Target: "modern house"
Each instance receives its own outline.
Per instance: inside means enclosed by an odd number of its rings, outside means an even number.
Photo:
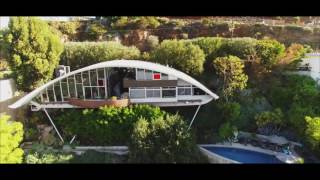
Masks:
[[[186,74],[170,67],[150,62],[134,60],[113,60],[92,65],[70,72],[70,68],[65,66],[59,66],[56,72],[58,77],[31,92],[13,104],[8,107],[14,109],[30,104],[32,111],[36,111],[43,110],[46,114],[62,142],[65,142],[55,125],[52,119],[46,109],[55,108],[97,108],[103,106],[110,106],[123,107],[132,104],[150,104],[158,106],[198,106],[198,107],[190,123],[189,128],[190,128],[201,106],[219,97],[199,82]]]
[[[37,111],[42,109],[57,108],[97,108],[101,106],[109,105],[122,107],[131,104],[150,104],[158,106],[192,106],[205,104],[214,99],[218,99],[218,96],[196,80],[184,73],[170,67],[150,62],[134,60],[113,60],[99,63],[70,72],[69,68],[59,69],[60,76],[53,80],[36,89],[8,107],[13,108],[18,108],[27,104],[31,104],[32,110]]]

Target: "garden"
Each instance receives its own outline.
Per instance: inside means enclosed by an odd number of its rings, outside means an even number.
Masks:
[[[188,126],[196,109],[195,107],[171,107],[161,108],[149,105],[133,105],[121,108],[111,107],[102,107],[98,109],[66,109],[49,111],[67,142],[61,143],[43,112],[32,112],[27,109],[23,116],[11,118],[0,109],[0,163],[171,163],[208,163],[207,159],[200,152],[197,144],[212,144],[229,140],[237,130],[266,135],[278,135],[303,144],[303,148],[298,149],[305,159],[304,163],[314,163],[320,156],[320,104],[320,90],[317,84],[311,77],[288,73],[294,71],[305,54],[312,51],[311,45],[294,42],[284,44],[269,37],[247,37],[191,36],[160,38],[155,33],[137,41],[141,36],[125,37],[118,41],[114,38],[117,31],[135,29],[145,30],[154,29],[160,26],[172,26],[181,31],[185,25],[180,21],[169,20],[162,17],[118,17],[110,16],[91,23],[89,28],[85,28],[82,22],[54,22],[48,23],[37,18],[12,17],[8,29],[1,31],[0,40],[0,74],[2,69],[10,70],[10,74],[2,75],[14,80],[19,92],[29,92],[49,81],[53,76],[54,69],[60,64],[71,66],[72,71],[95,63],[117,59],[142,60],[168,65],[192,76],[218,95],[219,99],[203,106],[197,116],[192,128],[188,131]],[[127,146],[129,151],[126,155],[88,151],[81,155],[61,150],[66,146]],[[211,21],[202,21],[207,26],[213,26]],[[89,41],[76,41],[82,38]],[[224,29],[221,24],[220,31]]]

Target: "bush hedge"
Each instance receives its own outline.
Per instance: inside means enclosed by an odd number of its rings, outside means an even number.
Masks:
[[[202,156],[192,136],[188,130],[186,124],[183,120],[180,115],[168,115],[169,114],[156,118],[151,121],[146,120],[145,118],[141,118],[135,123],[129,147],[129,162],[140,163],[185,163],[206,162]]]
[[[140,51],[136,47],[132,46],[128,47],[124,46],[120,43],[116,42],[69,42],[65,44],[65,49],[61,56],[61,60],[60,64],[68,65],[71,66],[71,69],[78,69],[90,65],[100,62],[105,61],[117,59],[139,59],[140,55]]]
[[[150,53],[150,57],[151,61],[157,62],[165,65],[169,65],[188,74],[195,75],[199,75],[203,70],[203,64],[205,60],[205,55],[203,51],[201,50],[199,46],[191,44],[192,43],[185,43],[184,41],[172,40],[164,40],[155,50]]]
[[[57,123],[62,127],[65,136],[72,138],[72,136],[76,135],[81,144],[90,145],[124,145],[128,144],[131,133],[132,133],[133,125],[140,117],[142,117],[148,120],[163,116],[165,112],[160,110],[160,108],[146,105],[137,105],[124,108],[110,107],[104,107],[96,110],[90,109],[84,110],[79,112],[79,110],[73,110],[66,112],[62,115],[57,118]]]

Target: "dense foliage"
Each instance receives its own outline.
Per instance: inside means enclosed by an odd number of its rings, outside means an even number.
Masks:
[[[19,146],[23,138],[23,128],[22,123],[18,122],[10,121],[10,116],[6,115],[0,114],[0,164],[5,163],[22,163],[23,155],[23,151]]]
[[[150,57],[151,60],[162,64],[171,66],[188,74],[195,75],[199,75],[203,70],[203,64],[205,60],[205,55],[203,51],[199,48],[199,46],[188,43],[182,42],[184,41],[172,40],[165,40],[153,51],[151,52]]]
[[[220,50],[221,46],[225,40],[224,38],[214,37],[199,37],[201,38],[196,38],[188,40],[184,40],[187,42],[191,42],[191,43],[199,46],[204,52],[207,60],[210,59],[212,59],[218,55],[218,51]]]
[[[221,80],[221,82],[222,82],[220,86],[222,90],[222,94],[225,100],[228,101],[229,97],[233,95],[236,90],[241,90],[245,88],[247,84],[246,84],[248,80],[248,76],[244,73],[244,64],[238,57],[234,56],[229,56],[225,57],[218,57],[213,61],[213,65],[216,73]]]
[[[72,21],[68,22],[50,22],[49,25],[54,28],[60,32],[65,35],[67,35],[69,40],[73,40],[76,39],[76,35],[78,34],[78,30],[80,29],[81,23],[78,21]]]
[[[103,35],[107,32],[106,26],[105,28],[102,24],[98,23],[93,23],[92,25],[91,23],[88,29],[88,35],[91,40],[101,40]]]
[[[320,91],[317,87],[316,83],[311,77],[298,75],[284,75],[280,76],[278,75],[277,77],[269,78],[270,83],[265,86],[264,93],[269,101],[273,107],[277,107],[281,109],[284,113],[287,120],[286,123],[302,136],[304,134],[306,126],[304,118],[306,116],[312,116],[316,115],[320,113],[320,108],[318,104],[319,95]]]
[[[256,47],[259,40],[258,40],[251,38],[233,38],[229,39],[225,38],[219,49],[219,51],[217,52],[219,56],[226,56],[231,55],[239,57],[241,59],[246,60],[250,60],[256,53]]]
[[[203,159],[200,154],[199,150],[187,128],[188,128],[186,124],[183,120],[179,115],[166,115],[154,119],[150,121],[143,118],[141,118],[135,123],[131,140],[129,147],[130,152],[129,155],[129,161],[137,163],[182,163],[203,162]]]
[[[227,123],[224,123],[220,126],[219,131],[219,136],[221,139],[222,140],[226,140],[231,141],[234,136],[234,132],[238,131],[237,130],[236,126],[233,125],[229,122],[225,122]]]
[[[277,41],[275,40],[263,39],[265,40],[258,40],[256,48],[257,54],[260,59],[261,64],[262,64],[268,69],[269,69],[274,65],[278,63],[280,59],[283,55],[285,50],[285,46]]]
[[[129,16],[131,17],[126,16],[122,16],[120,17],[111,19],[109,18],[111,21],[111,27],[115,29],[125,29],[123,28],[130,29],[137,29],[156,28],[161,25],[160,24],[160,23],[156,17],[150,16]]]
[[[305,133],[307,141],[311,145],[312,149],[313,149],[319,152],[320,150],[320,118],[318,117],[314,117],[314,118],[307,116],[305,119],[307,126]]]
[[[44,153],[32,152],[34,153],[29,153],[25,158],[25,162],[28,164],[51,164],[56,163],[60,164],[65,163],[69,163],[70,159],[74,158],[72,154],[60,153],[56,153],[52,152]]]
[[[6,45],[8,49],[8,61],[11,69],[14,73],[13,75],[17,84],[19,89],[27,91],[31,90],[41,85],[51,79],[54,69],[58,64],[60,55],[63,51],[63,47],[58,36],[53,33],[51,28],[47,23],[36,18],[20,17],[11,17],[9,24],[9,30],[5,38]]]
[[[100,62],[105,61],[119,59],[138,59],[140,56],[140,51],[135,47],[126,47],[119,43],[115,42],[70,42],[65,44],[65,49],[61,56],[61,63],[67,65],[71,66],[72,69],[77,69]]]
[[[61,116],[57,117],[57,122],[62,128],[65,136],[71,138],[76,134],[78,139],[82,144],[91,145],[121,145],[128,144],[130,135],[131,135],[134,123],[141,117],[143,117],[148,120],[163,116],[165,113],[158,108],[145,105],[138,105],[125,108],[109,107],[104,107],[97,110],[88,109],[79,112],[79,110],[73,110],[66,112]]]
[[[283,114],[280,108],[278,108],[273,111],[265,111],[260,113],[255,116],[257,126],[260,128],[264,128],[268,126],[269,126],[276,131],[280,131],[280,128],[284,126],[285,123]]]

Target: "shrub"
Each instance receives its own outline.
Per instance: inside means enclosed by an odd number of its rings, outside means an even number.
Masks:
[[[73,155],[72,154],[60,153],[56,153],[52,152],[48,153],[43,153],[33,152],[35,153],[31,153],[27,155],[26,154],[25,161],[28,164],[51,164],[56,163],[60,164],[65,163],[69,163],[69,162],[73,157]]]
[[[221,112],[222,116],[225,121],[236,122],[240,115],[240,108],[241,108],[239,103],[235,102],[229,102],[227,103],[222,103],[221,107],[219,108]]]
[[[217,56],[217,53],[219,49],[220,49],[224,39],[223,38],[215,37],[199,37],[201,38],[197,38],[189,40],[192,44],[198,45],[204,52],[206,57],[206,59],[211,59]]]
[[[101,24],[99,23],[93,23],[89,25],[88,32],[89,38],[92,40],[101,40],[103,35],[107,32],[106,28]]]
[[[130,22],[128,17],[126,16],[121,16],[121,17],[116,19],[114,23],[113,21],[111,24],[112,28],[125,28],[129,23]]]
[[[77,31],[80,27],[81,23],[78,21],[70,21],[68,22],[50,22],[49,25],[51,26],[62,33],[68,36],[70,40],[71,39],[74,40],[77,33]]]
[[[255,116],[256,124],[259,128],[263,128],[269,125],[274,129],[277,131],[280,131],[280,128],[284,126],[284,116],[280,108],[277,108],[273,111],[265,111],[260,113]]]
[[[237,130],[238,129],[229,122],[225,122],[227,123],[222,124],[219,129],[219,138],[220,136],[221,140],[225,141],[223,140],[231,140],[231,138],[233,138],[235,130],[236,132]]]
[[[146,41],[146,50],[149,51],[155,49],[159,44],[159,40],[158,36],[155,36],[152,35],[148,36],[148,37]]]
[[[305,116],[315,116],[320,113],[320,108],[318,103],[320,96],[316,83],[312,78],[308,76],[294,75],[284,75],[280,76],[277,74],[276,78],[270,79],[270,82],[264,82],[268,84],[264,90],[267,98],[273,107],[277,107],[281,108],[285,112],[288,125],[301,136],[304,134],[306,126],[304,119]]]
[[[187,130],[187,126],[181,117],[177,115],[166,115],[149,121],[144,118],[141,118],[135,123],[131,140],[129,147],[129,161],[136,163],[182,163],[201,162],[201,156],[199,150],[192,137],[190,133],[191,132]]]
[[[50,27],[47,23],[36,18],[18,17],[14,17],[10,19],[9,26],[9,31],[6,35],[6,42],[8,49],[8,61],[11,69],[14,73],[13,75],[16,81],[18,88],[21,90],[29,91],[41,85],[51,79],[54,70],[58,64],[60,55],[63,50],[63,46],[60,41],[59,37],[55,35]]]
[[[199,46],[188,43],[182,42],[184,41],[172,40],[164,40],[156,49],[150,53],[150,59],[155,62],[158,62],[165,65],[169,65],[188,74],[195,75],[199,75],[203,70],[203,65],[205,58],[205,56],[203,52],[199,47]]]
[[[23,127],[22,123],[18,122],[9,121],[10,117],[11,116],[0,114],[0,164],[5,163],[22,163],[23,153],[24,153],[22,149],[18,147],[23,138]]]
[[[152,16],[141,16],[143,17],[139,17],[136,21],[135,23],[137,24],[138,28],[143,28],[141,29],[150,28],[157,28],[160,24],[160,23],[157,19],[156,17]]]
[[[296,69],[298,64],[307,52],[308,50],[308,48],[303,46],[304,45],[293,43],[286,49],[284,57],[282,58],[281,59],[279,63],[281,64],[285,64],[287,66],[292,65],[293,67],[291,68]]]
[[[235,91],[237,90],[241,90],[245,88],[247,84],[248,76],[244,73],[243,68],[244,70],[244,64],[238,57],[234,56],[228,56],[224,57],[217,57],[213,62],[213,66],[217,75],[218,75],[221,80],[222,83],[221,88],[222,94],[225,100],[228,101],[230,96],[233,96]]]
[[[123,108],[111,107],[104,107],[97,110],[90,109],[84,110],[81,113],[77,110],[72,110],[63,114],[57,118],[57,122],[59,126],[63,127],[64,136],[71,138],[76,134],[81,143],[87,145],[124,145],[128,144],[129,138],[132,133],[133,125],[140,117],[142,117],[148,120],[163,116],[166,113],[162,111],[157,107],[155,107],[144,105],[137,105],[135,106],[127,107]]]
[[[260,59],[261,63],[262,64],[268,69],[270,69],[273,65],[277,64],[280,59],[283,55],[285,50],[285,46],[277,41],[275,40],[265,39],[257,41],[256,50],[257,54]]]
[[[230,39],[225,39],[221,45],[219,51],[217,52],[219,56],[226,56],[231,55],[239,57],[241,59],[246,60],[250,57],[254,55],[256,52],[255,48],[256,46],[257,40],[252,38],[234,38]]]
[[[312,118],[313,117],[306,116],[305,119],[307,127],[305,133],[308,144],[309,143],[313,150],[318,150],[316,151],[320,152],[320,117],[316,117]]]
[[[65,49],[61,56],[61,63],[67,65],[71,66],[72,69],[76,69],[104,61],[119,59],[138,59],[140,56],[140,52],[137,48],[133,46],[129,47],[123,46],[122,44],[115,42],[70,42],[65,44]]]

